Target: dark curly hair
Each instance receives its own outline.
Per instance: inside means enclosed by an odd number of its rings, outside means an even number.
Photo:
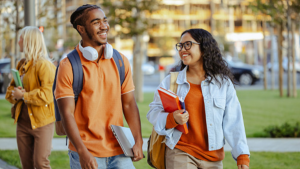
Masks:
[[[222,57],[222,55],[218,46],[218,44],[211,34],[207,31],[203,29],[190,29],[185,31],[181,34],[181,38],[184,34],[189,33],[196,42],[200,43],[199,47],[202,54],[203,62],[203,67],[206,73],[205,72],[205,77],[210,77],[210,82],[214,79],[221,85],[224,79],[230,79],[233,84],[237,84],[234,82],[234,78],[229,68],[227,63]],[[181,60],[181,70],[183,70],[186,66],[186,64],[185,66]],[[220,76],[222,80],[222,82],[217,78],[215,77]]]
[[[79,34],[80,34],[78,30],[77,29],[77,25],[80,25],[85,26],[86,16],[86,14],[90,11],[94,9],[100,9],[102,8],[96,5],[85,4],[87,5],[83,5],[79,7],[72,13],[70,17],[70,21],[73,26],[73,28],[77,30]]]

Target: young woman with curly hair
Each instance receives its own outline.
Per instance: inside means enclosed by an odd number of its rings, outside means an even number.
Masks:
[[[169,169],[185,168],[190,169],[223,169],[222,161],[225,155],[224,150],[225,138],[232,148],[232,156],[237,162],[238,169],[249,169],[249,157],[250,153],[247,143],[242,114],[241,106],[237,97],[233,82],[233,77],[226,63],[223,59],[217,43],[208,31],[201,29],[191,29],[182,32],[180,43],[175,44],[181,59],[181,70],[178,75],[176,82],[178,84],[177,95],[184,99],[186,111],[182,110],[166,113],[163,108],[158,92],[156,91],[154,96],[154,100],[150,105],[150,110],[147,115],[148,120],[153,124],[156,132],[160,135],[166,135],[166,150],[165,154],[166,168]],[[159,86],[169,90],[170,87],[170,75],[168,75]],[[188,134],[184,134],[174,127],[180,125],[188,123]]]

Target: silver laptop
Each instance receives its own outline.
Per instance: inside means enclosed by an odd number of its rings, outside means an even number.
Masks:
[[[126,127],[117,126],[115,125],[111,125],[111,130],[112,128],[113,133],[122,149],[125,155],[126,156],[133,157],[134,155],[132,149],[135,143],[135,141],[130,129]]]

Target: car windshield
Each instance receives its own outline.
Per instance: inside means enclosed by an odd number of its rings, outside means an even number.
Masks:
[[[10,64],[8,63],[4,63],[6,64],[0,64],[0,72],[3,73],[9,73],[10,71]]]
[[[245,64],[240,60],[236,60],[230,59],[231,60],[227,59],[223,59],[228,63],[228,66],[241,66]]]

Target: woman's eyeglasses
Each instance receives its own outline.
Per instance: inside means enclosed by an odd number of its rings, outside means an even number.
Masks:
[[[198,43],[190,41],[187,41],[183,43],[177,43],[176,45],[176,49],[179,51],[181,51],[184,46],[185,50],[189,50],[192,46],[192,44],[196,44],[200,45],[200,43]]]

